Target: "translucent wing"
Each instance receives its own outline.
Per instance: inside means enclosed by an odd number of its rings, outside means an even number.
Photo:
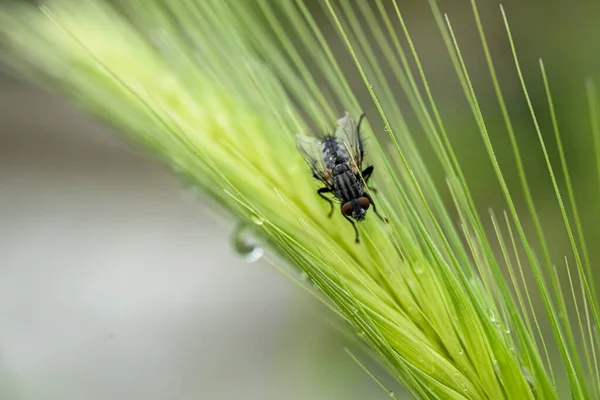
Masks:
[[[356,169],[355,172],[360,172],[363,159],[363,143],[354,120],[347,111],[344,116],[338,120],[338,126],[335,133],[336,139],[347,149],[350,156],[350,161]]]
[[[315,137],[298,134],[296,136],[296,144],[299,151],[312,170],[314,176],[329,187],[333,186],[331,171],[326,168],[323,158],[322,144],[321,140]]]

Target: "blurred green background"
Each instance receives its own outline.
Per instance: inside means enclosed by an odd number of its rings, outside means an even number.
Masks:
[[[269,265],[245,263],[228,245],[233,224],[213,213],[194,190],[183,188],[174,174],[120,141],[118,136],[56,96],[4,75],[0,79],[0,389],[0,399],[30,400],[101,399],[221,399],[384,399],[389,397],[343,351],[349,345],[363,359],[369,360],[353,341],[345,338],[332,315]],[[600,193],[583,80],[600,76],[600,3],[588,1],[509,1],[504,2],[525,76],[552,160],[556,163],[558,158],[537,59],[545,60],[593,266],[600,255],[595,245],[600,233],[597,206]],[[483,217],[491,206],[498,214],[506,207],[473,119],[426,1],[399,1],[455,148]],[[517,77],[497,1],[478,2],[490,46],[527,169],[527,174],[559,273],[564,277],[562,258],[570,249],[541,151]],[[469,1],[439,1],[439,5],[451,18],[501,164],[527,223],[513,159],[476,30]],[[375,130],[384,137],[383,125],[344,47],[338,46],[335,51]],[[445,186],[444,177],[414,119],[409,122],[439,185]],[[333,41],[336,34],[316,1],[307,1],[318,21]],[[367,363],[401,399],[403,391],[378,366]],[[399,93],[400,105],[407,107]]]

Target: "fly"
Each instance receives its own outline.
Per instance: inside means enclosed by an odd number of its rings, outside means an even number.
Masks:
[[[359,244],[359,234],[355,222],[360,222],[364,220],[368,209],[372,206],[376,215],[384,221],[388,222],[387,218],[382,217],[377,211],[373,198],[364,189],[374,170],[374,166],[367,166],[363,171],[362,166],[364,155],[363,142],[360,133],[360,126],[366,114],[361,115],[357,124],[347,111],[344,116],[338,120],[338,126],[334,134],[319,138],[298,134],[296,138],[297,148],[312,169],[313,177],[322,182],[325,186],[317,190],[317,194],[329,203],[331,207],[328,217],[332,216],[334,208],[332,200],[324,195],[330,193],[340,202],[342,216],[353,225],[355,233],[355,241]]]

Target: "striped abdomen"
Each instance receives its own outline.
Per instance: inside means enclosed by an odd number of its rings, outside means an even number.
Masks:
[[[360,197],[363,193],[363,183],[361,179],[356,177],[347,164],[338,164],[332,169],[333,175],[333,179],[334,193],[339,200],[343,203]]]

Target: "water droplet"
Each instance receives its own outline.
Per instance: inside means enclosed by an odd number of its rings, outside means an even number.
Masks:
[[[309,277],[309,276],[305,271],[301,271],[300,274],[300,280],[305,281],[307,281]]]
[[[389,391],[389,396],[393,398],[395,397],[395,395],[393,391]]]
[[[490,321],[496,325],[497,326],[501,325],[497,315],[492,311],[491,312]]]
[[[264,250],[257,242],[253,235],[256,233],[251,225],[247,224],[242,224],[237,227],[232,236],[232,244],[236,252],[244,257],[245,261],[252,263],[258,261],[264,255]]]
[[[500,376],[501,375],[499,367],[497,363],[497,360],[492,360],[493,362],[493,368],[496,374],[496,375]]]
[[[264,219],[258,215],[256,214],[252,214],[251,217],[252,222],[255,224],[260,226],[261,225],[264,223]]]
[[[264,253],[264,249],[260,247],[254,247],[250,252],[245,254],[245,261],[252,263],[257,261],[262,257]]]
[[[357,332],[358,336],[363,337],[367,334],[366,333],[364,330],[358,330]]]
[[[508,327],[505,331],[506,334],[510,334],[510,332],[511,332],[509,328]]]
[[[461,347],[458,352],[459,355],[463,355],[464,353],[464,351]]]
[[[386,132],[388,132],[389,131],[387,127],[385,127],[384,130]]]
[[[413,271],[418,275],[419,275],[423,274],[424,270],[424,268],[422,264],[420,263],[418,263],[413,266]]]
[[[374,87],[371,85],[369,85],[370,89],[372,89]]]

